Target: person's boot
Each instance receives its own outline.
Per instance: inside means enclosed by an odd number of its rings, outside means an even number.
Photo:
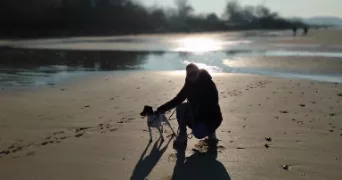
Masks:
[[[206,140],[209,145],[217,145],[217,144],[219,141],[216,135],[216,132],[212,133],[211,136],[210,134]]]

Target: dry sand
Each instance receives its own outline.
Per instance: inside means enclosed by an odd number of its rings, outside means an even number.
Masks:
[[[342,84],[327,83],[233,74],[214,74],[213,78],[217,84],[220,94],[220,102],[224,118],[222,126],[218,129],[219,147],[216,159],[210,155],[196,155],[193,151],[198,140],[193,139],[189,140],[186,152],[187,160],[185,164],[176,163],[177,157],[170,138],[160,145],[157,139],[158,133],[154,130],[154,142],[144,151],[148,143],[148,134],[145,120],[138,115],[146,103],[155,107],[174,97],[184,82],[184,74],[172,72],[118,72],[110,74],[89,77],[71,83],[43,88],[32,91],[0,92],[0,180],[66,180],[109,180],[142,179],[156,180],[183,179],[224,179],[243,180],[268,180],[297,179],[320,180],[324,179],[335,180],[342,179]],[[177,124],[174,118],[170,121],[176,130]],[[170,131],[165,127],[164,137],[170,135]],[[271,137],[272,141],[267,141],[265,137]]]

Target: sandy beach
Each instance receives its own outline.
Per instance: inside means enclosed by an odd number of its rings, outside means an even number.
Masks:
[[[0,91],[0,179],[9,180],[33,179],[38,180],[55,180],[70,179],[74,180],[145,179],[153,180],[184,179],[193,179],[274,180],[302,179],[319,180],[325,179],[334,180],[342,179],[342,153],[342,84],[250,75],[214,73],[213,78],[218,87],[224,120],[218,131],[219,142],[217,158],[211,156],[194,154],[194,149],[201,150],[196,139],[189,140],[186,153],[187,161],[180,165],[170,137],[160,144],[157,131],[154,131],[154,141],[148,147],[148,135],[146,121],[138,115],[145,104],[156,107],[173,97],[184,84],[184,71],[142,72],[117,72],[93,76],[59,85],[53,85],[31,91]],[[172,134],[165,126],[164,138]],[[177,124],[173,116],[171,123],[176,130]]]

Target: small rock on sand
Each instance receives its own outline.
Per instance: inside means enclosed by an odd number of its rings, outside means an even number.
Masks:
[[[267,141],[271,142],[272,140],[272,138],[271,137],[267,137],[265,138],[266,140]]]
[[[279,112],[285,114],[290,113],[288,111],[284,110]]]
[[[267,144],[263,145],[268,149],[270,146]]]
[[[285,170],[289,170],[289,166],[287,165],[283,165],[282,169],[283,168]]]
[[[337,95],[341,97],[342,97],[342,93],[338,93]]]
[[[307,106],[305,104],[300,104],[299,106],[303,107]]]

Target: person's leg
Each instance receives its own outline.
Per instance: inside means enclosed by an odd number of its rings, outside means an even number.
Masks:
[[[218,140],[217,136],[216,135],[216,130],[215,132],[209,135],[208,134],[208,139],[214,140]]]
[[[176,139],[176,143],[184,143],[187,139],[187,125],[190,117],[189,114],[190,112],[189,105],[188,103],[184,103],[176,107],[176,116],[179,127],[179,133]]]
[[[216,130],[215,132],[209,135],[208,134],[207,142],[212,145],[216,145],[219,141],[216,135]]]
[[[184,103],[176,107],[176,116],[179,127],[179,134],[182,135],[186,135],[187,133],[187,127],[186,129],[188,115],[189,111],[188,110],[188,103]]]

